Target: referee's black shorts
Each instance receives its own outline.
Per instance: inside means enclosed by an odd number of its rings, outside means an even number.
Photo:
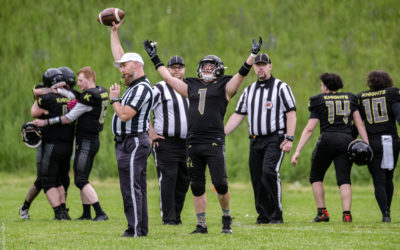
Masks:
[[[347,156],[347,149],[349,144],[353,139],[352,135],[347,133],[337,132],[323,132],[320,136],[317,143],[312,155],[310,178],[310,183],[319,182],[323,182],[325,174],[333,160],[334,163],[336,174],[337,185],[340,186],[344,184],[351,184],[350,176],[352,163]]]

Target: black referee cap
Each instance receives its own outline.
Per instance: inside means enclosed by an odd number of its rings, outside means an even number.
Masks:
[[[174,56],[170,58],[168,62],[168,67],[174,64],[180,64],[184,66],[185,66],[183,58],[179,56]]]
[[[266,53],[261,53],[263,54],[259,54],[255,57],[254,62],[255,64],[260,63],[264,63],[268,64],[272,62],[271,61],[269,57]]]

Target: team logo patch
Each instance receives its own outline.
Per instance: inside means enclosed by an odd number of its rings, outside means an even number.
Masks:
[[[266,103],[266,107],[267,109],[271,109],[273,106],[272,102],[271,101],[267,101]]]

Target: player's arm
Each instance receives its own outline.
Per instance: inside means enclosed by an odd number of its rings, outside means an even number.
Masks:
[[[297,165],[299,156],[301,151],[309,139],[313,132],[319,121],[319,119],[314,118],[310,118],[308,121],[308,122],[302,133],[301,137],[297,146],[294,154],[291,159],[291,163],[294,165]]]
[[[75,99],[76,97],[74,93],[66,89],[62,88],[38,88],[40,89],[36,89],[33,91],[35,98],[39,96],[51,93],[59,94],[68,98],[69,99]]]
[[[239,70],[239,72],[234,75],[226,85],[226,97],[228,101],[229,101],[232,96],[236,93],[244,79],[250,71],[253,64],[254,58],[260,50],[261,48],[262,43],[262,39],[260,36],[259,39],[258,43],[255,42],[255,39],[253,39],[251,54],[250,55],[245,62],[241,67]]]
[[[111,31],[111,46],[112,52],[114,59],[114,61],[119,61],[124,54],[124,51],[121,45],[118,33],[118,29],[122,23],[123,21],[123,20],[117,24],[116,25],[114,21],[113,24],[110,29]]]
[[[92,110],[93,109],[91,106],[83,104],[78,102],[71,111],[67,114],[63,116],[58,116],[47,119],[35,119],[33,122],[36,126],[41,127],[49,126],[59,124],[69,124],[76,120],[77,119],[83,114]]]
[[[368,144],[369,144],[368,136],[364,125],[360,114],[358,110],[357,110],[353,112],[353,117],[354,125],[355,125],[360,136],[362,140]]]
[[[286,130],[287,130],[284,141],[281,143],[280,147],[282,151],[287,153],[291,151],[293,144],[293,140],[289,138],[293,138],[295,131],[297,119],[296,116],[296,111],[294,110],[292,110],[286,113]]]
[[[48,113],[48,111],[44,109],[40,108],[37,102],[38,101],[35,101],[31,108],[31,117],[36,118],[37,118],[43,115],[47,115]]]
[[[180,79],[173,77],[161,61],[157,54],[156,43],[148,40],[146,40],[143,44],[146,51],[150,57],[156,69],[159,73],[166,83],[176,90],[178,93],[187,98],[188,96],[188,85]]]
[[[224,128],[224,131],[226,136],[228,135],[236,129],[243,120],[245,115],[236,113],[233,113],[228,120]]]

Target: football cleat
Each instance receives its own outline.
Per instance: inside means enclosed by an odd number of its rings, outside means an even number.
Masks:
[[[92,220],[92,217],[90,216],[83,216],[82,214],[82,216],[74,220]]]
[[[206,234],[208,233],[207,228],[208,227],[204,227],[200,225],[196,225],[196,229],[192,232],[190,233],[193,234]]]
[[[104,214],[97,216],[92,220],[94,221],[105,221],[109,219],[107,215],[104,213]]]
[[[230,234],[232,233],[232,229],[231,227],[232,221],[232,217],[230,216],[222,216],[222,232],[220,233]]]
[[[30,218],[29,213],[29,209],[25,209],[24,211],[23,206],[22,204],[19,209],[19,214],[21,219],[25,220],[29,220]]]
[[[313,220],[312,222],[314,223],[323,222],[329,222],[329,215],[326,209],[322,214],[318,214]]]
[[[345,213],[344,215],[343,213],[343,219],[342,217],[343,222],[352,222],[352,215],[349,213]]]

